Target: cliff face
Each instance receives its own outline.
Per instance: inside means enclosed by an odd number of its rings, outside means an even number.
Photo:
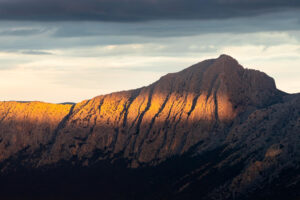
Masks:
[[[116,155],[120,155],[131,161],[133,168],[145,163],[158,162],[164,160],[174,155],[180,155],[187,151],[193,146],[202,143],[201,150],[215,147],[225,136],[224,130],[232,123],[236,116],[248,109],[253,109],[270,104],[276,99],[280,98],[280,92],[276,90],[274,81],[266,75],[257,71],[243,69],[235,60],[227,56],[222,56],[218,59],[204,61],[180,72],[166,75],[156,82],[149,86],[135,90],[116,93],[97,97],[88,101],[76,105],[71,115],[57,134],[56,142],[52,147],[50,155],[45,155],[49,162],[56,162],[61,159],[69,159],[75,155],[80,159],[88,159],[95,150],[99,150],[104,154],[100,159],[107,157],[112,158]]]
[[[54,133],[59,124],[63,119],[71,110],[72,105],[60,105],[50,104],[38,102],[1,102],[0,107],[0,162],[18,153],[18,152],[26,150],[29,154],[33,153],[36,149],[48,143],[53,140]]]
[[[59,163],[70,163],[87,169],[105,161],[113,164],[119,160],[125,160],[127,167],[134,168],[170,166],[171,171],[175,166],[170,165],[172,159],[189,159],[187,166],[177,168],[176,175],[172,175],[173,182],[166,181],[158,184],[172,184],[168,197],[188,198],[201,197],[205,199],[221,199],[239,197],[265,187],[266,188],[278,178],[283,177],[282,173],[287,169],[299,170],[300,97],[296,95],[288,95],[276,89],[274,80],[262,72],[245,69],[229,56],[223,55],[216,59],[206,60],[177,73],[168,74],[147,87],[104,95],[73,105],[58,105],[35,102],[29,103],[6,102],[0,103],[0,166],[3,173],[16,167],[15,162],[27,168],[42,169],[46,167],[55,167]],[[291,180],[285,180],[285,184],[299,184],[299,176]],[[203,183],[210,180],[211,187],[199,191],[195,188],[207,188]],[[183,161],[179,161],[175,164],[181,166]],[[179,171],[188,167],[188,171]],[[214,177],[219,173],[221,177]]]

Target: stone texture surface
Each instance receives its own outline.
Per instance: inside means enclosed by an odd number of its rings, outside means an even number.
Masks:
[[[63,119],[71,111],[72,105],[58,105],[39,102],[1,102],[0,107],[0,162],[21,151],[27,150],[28,154],[33,153],[37,149],[53,140],[54,133],[59,124]]]
[[[121,92],[100,96],[76,105],[72,113],[57,133],[56,140],[49,154],[45,154],[45,163],[57,162],[62,159],[68,160],[75,156],[83,160],[93,156],[92,152],[99,150],[105,155],[98,159],[113,158],[116,154],[121,155],[132,162],[132,167],[137,167],[145,163],[160,162],[174,155],[179,155],[187,151],[199,142],[203,142],[202,151],[215,147],[225,136],[223,130],[230,125],[235,117],[247,109],[254,109],[271,104],[274,99],[280,98],[281,93],[277,90],[273,79],[261,72],[243,69],[233,58],[223,55],[217,59],[204,61],[177,73],[169,74],[149,86],[135,90]]]

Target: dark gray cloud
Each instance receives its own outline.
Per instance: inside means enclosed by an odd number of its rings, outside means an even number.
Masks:
[[[105,23],[92,22],[70,23],[55,23],[55,31],[53,31],[53,37],[64,37],[68,38],[73,37],[89,37],[93,36],[97,37],[108,36],[131,36],[154,37],[160,38],[166,37],[190,36],[194,35],[214,33],[248,33],[266,31],[276,31],[299,30],[300,28],[299,22],[300,16],[300,12],[296,11],[291,11],[287,12],[280,12],[267,14],[245,18],[240,18],[217,20],[163,20],[151,22],[120,23],[105,22]],[[139,40],[136,37],[132,40]]]
[[[168,19],[217,19],[237,17],[248,16],[254,16],[275,11],[281,11],[287,9],[300,9],[300,0],[0,0],[0,19],[9,20],[31,20],[46,21],[69,20],[75,20],[116,21],[120,22],[153,20]]]
[[[120,23],[112,22],[86,22],[82,21],[70,22],[32,22],[0,21],[0,51],[6,51],[18,52],[28,50],[27,54],[37,54],[40,52],[52,52],[48,50],[71,48],[77,49],[98,46],[115,45],[138,44],[168,44],[168,46],[179,41],[183,41],[180,48],[172,48],[158,52],[161,54],[177,52],[178,53],[185,53],[185,47],[201,41],[191,41],[188,37],[200,36],[208,39],[201,39],[202,45],[206,46],[213,45],[216,49],[219,43],[228,45],[233,44],[245,44],[249,43],[249,38],[246,39],[235,36],[242,34],[250,34],[262,32],[288,32],[289,36],[282,39],[272,38],[272,34],[267,38],[251,38],[251,44],[267,46],[289,42],[285,40],[291,38],[298,43],[300,40],[299,27],[300,12],[284,12],[272,13],[261,16],[220,20],[165,20],[145,22]],[[92,56],[100,55],[101,53],[96,51]],[[28,34],[21,35],[22,31]],[[138,48],[135,52],[141,52]],[[210,49],[205,49],[205,51],[210,51]],[[88,56],[89,52],[84,56]]]

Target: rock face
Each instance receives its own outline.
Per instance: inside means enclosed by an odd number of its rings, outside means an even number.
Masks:
[[[1,140],[0,147],[0,162],[16,154],[21,151],[25,151],[29,154],[34,153],[34,151],[44,145],[45,145],[53,140],[54,133],[59,124],[63,119],[71,110],[72,105],[60,105],[50,104],[38,102],[2,102],[0,105],[0,142]]]
[[[161,188],[142,192],[141,197],[136,190],[124,192],[124,196],[117,197],[106,194],[106,199],[211,199],[274,198],[270,192],[274,189],[295,199],[299,197],[299,192],[291,195],[290,191],[298,191],[300,180],[299,172],[300,162],[300,96],[287,94],[276,89],[274,80],[262,72],[245,69],[229,56],[222,54],[219,58],[203,61],[177,73],[168,74],[156,82],[146,87],[104,95],[73,105],[55,105],[36,102],[28,103],[6,102],[0,103],[0,166],[4,177],[16,171],[23,171],[18,168],[36,171],[46,171],[42,176],[48,176],[47,171],[68,167],[79,169],[100,169],[107,164],[113,168],[121,161],[125,164],[120,172],[125,184],[129,182],[123,173],[132,173],[131,179],[137,180],[134,186],[140,190],[153,186]],[[121,186],[115,186],[112,193],[121,191]],[[147,170],[143,174],[138,170]],[[134,178],[139,176],[145,179]],[[80,171],[83,175],[88,173]]]

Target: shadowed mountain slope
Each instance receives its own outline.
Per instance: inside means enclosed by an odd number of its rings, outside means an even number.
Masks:
[[[96,97],[77,104],[56,105],[36,102],[28,103],[6,102],[0,103],[0,165],[3,178],[13,176],[17,179],[30,171],[36,178],[37,183],[54,172],[55,183],[60,181],[59,174],[70,173],[68,169],[77,169],[76,180],[85,180],[85,176],[100,176],[102,181],[91,178],[93,186],[81,182],[65,191],[68,197],[74,197],[76,187],[84,188],[90,194],[89,199],[98,195],[96,185],[107,184],[100,189],[105,199],[230,199],[273,198],[271,191],[275,189],[283,194],[299,190],[300,136],[300,96],[287,94],[276,89],[275,81],[265,74],[255,70],[244,69],[235,59],[222,54],[219,58],[203,61],[177,73],[168,74],[149,86],[129,91],[124,91]],[[71,173],[64,183],[69,186],[74,181]],[[123,190],[124,184],[128,184],[135,188]],[[298,198],[300,193],[294,192],[291,198]],[[118,175],[116,182],[112,181],[112,176]],[[115,192],[122,196],[112,196]],[[54,194],[59,194],[57,187]],[[50,181],[47,185],[54,185]]]

